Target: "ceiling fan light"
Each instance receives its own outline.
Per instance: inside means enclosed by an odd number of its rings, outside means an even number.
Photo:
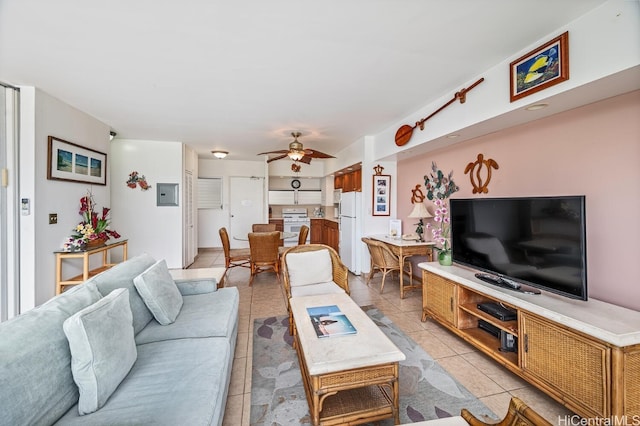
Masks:
[[[215,150],[213,151],[211,151],[214,156],[219,159],[221,159],[225,158],[228,154],[228,152],[227,151]]]
[[[305,154],[304,151],[296,150],[292,150],[287,154],[291,160],[295,161],[299,161],[303,158]]]

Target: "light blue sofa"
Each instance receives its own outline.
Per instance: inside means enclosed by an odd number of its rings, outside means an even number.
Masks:
[[[239,295],[236,288],[217,289],[215,281],[177,282],[183,304],[174,323],[160,326],[134,286],[134,278],[156,263],[152,256],[142,255],[121,263],[52,299],[44,304],[0,325],[0,425],[145,425],[220,425],[223,418],[237,337]],[[96,303],[117,288],[128,288],[137,357],[131,369],[108,399],[103,407],[90,414],[80,415],[78,409],[79,392],[72,374],[70,345],[63,329],[63,322],[74,314]]]

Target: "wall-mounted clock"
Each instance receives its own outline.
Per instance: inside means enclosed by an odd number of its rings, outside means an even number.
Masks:
[[[301,185],[301,184],[300,180],[296,179],[293,179],[291,182],[291,187],[294,189],[299,189]]]

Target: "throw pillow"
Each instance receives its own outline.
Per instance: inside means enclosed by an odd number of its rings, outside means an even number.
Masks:
[[[160,324],[165,325],[173,323],[176,319],[180,311],[183,304],[183,299],[169,271],[165,259],[157,262],[142,273],[134,278],[134,285],[149,309]]]
[[[98,410],[103,406],[130,370],[137,358],[137,353],[134,337],[131,308],[129,302],[129,294],[127,289],[117,289],[95,303],[81,310],[64,321],[63,330],[68,339],[71,355],[71,366],[73,378],[79,390],[78,410],[80,415],[88,414]]]
[[[329,282],[333,280],[333,275],[331,255],[327,249],[293,253],[286,254],[286,262],[291,286],[301,286],[320,283]]]

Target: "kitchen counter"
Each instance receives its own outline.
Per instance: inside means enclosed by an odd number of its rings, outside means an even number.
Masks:
[[[337,223],[341,223],[340,222],[339,218],[319,218],[317,219],[322,219],[333,222]]]

